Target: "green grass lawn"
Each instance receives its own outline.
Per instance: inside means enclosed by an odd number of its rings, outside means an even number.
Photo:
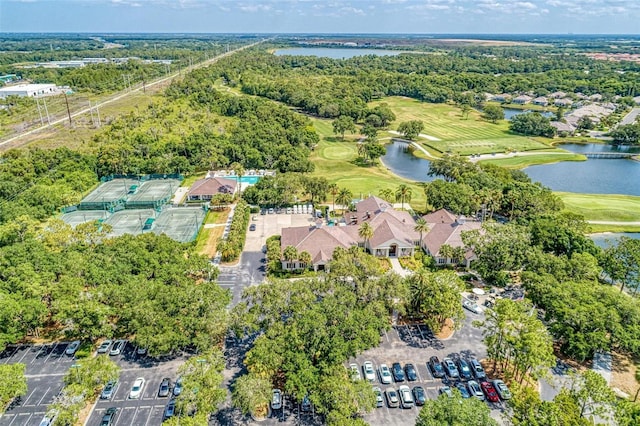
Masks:
[[[424,210],[426,198],[422,189],[417,183],[403,179],[393,174],[380,164],[364,167],[358,166],[352,162],[357,158],[356,136],[347,135],[344,141],[334,137],[331,120],[312,119],[315,128],[320,136],[320,142],[311,155],[311,159],[315,166],[314,175],[326,177],[330,182],[350,190],[355,198],[364,197],[370,195],[379,195],[379,191],[388,188],[394,190],[402,183],[408,184],[412,190],[412,198],[410,203],[414,209]]]
[[[552,152],[542,151],[533,155],[528,155],[532,153],[527,153],[527,155],[517,155],[511,158],[479,160],[483,163],[490,163],[507,168],[514,169],[521,169],[529,166],[543,164],[547,164],[564,161],[585,161],[586,157],[580,154],[576,154],[567,151],[563,152],[556,151],[550,151]]]
[[[470,111],[467,118],[463,117],[459,108],[446,104],[431,104],[404,97],[387,97],[382,100],[370,103],[371,108],[381,103],[386,103],[396,115],[396,119],[390,128],[395,129],[400,122],[412,120],[421,120],[424,124],[423,133],[437,138],[441,141],[433,141],[420,138],[420,143],[441,152],[454,152],[464,155],[503,152],[511,150],[524,151],[549,149],[550,145],[544,139],[521,136],[510,133],[508,127],[508,121],[504,120],[494,124],[482,119],[480,113],[474,110]]]
[[[624,195],[608,194],[585,194],[558,192],[557,194],[563,201],[567,210],[583,215],[586,220],[620,222],[640,222],[640,197]],[[599,230],[607,230],[611,231],[614,229],[612,225],[598,225]],[[640,229],[640,227],[635,227],[635,229]]]

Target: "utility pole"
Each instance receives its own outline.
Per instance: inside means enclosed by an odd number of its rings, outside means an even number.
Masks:
[[[36,99],[37,109],[40,117],[41,125],[44,125],[43,117],[41,112],[38,98],[37,96]]]
[[[96,101],[96,110],[98,122],[98,127],[101,127],[101,120],[100,116],[98,103]]]
[[[49,125],[51,125],[50,118],[48,111],[48,109],[46,104],[46,100],[44,97],[43,100],[45,112],[47,116],[47,120]]]
[[[90,99],[89,102],[89,106],[91,118],[92,123],[94,127],[96,127],[95,118],[94,120],[93,110]]]
[[[67,94],[65,92],[64,94],[66,105],[68,116],[70,126],[72,126],[72,123],[70,111]]]

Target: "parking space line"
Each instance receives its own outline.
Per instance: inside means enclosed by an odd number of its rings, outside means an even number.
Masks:
[[[17,345],[11,354],[6,357],[7,358],[2,361],[3,364],[7,364],[9,361],[18,350],[19,348]]]
[[[39,400],[37,405],[42,405],[42,402],[48,394],[51,388],[52,387],[48,387],[41,399]]]
[[[38,351],[36,355],[30,362],[30,364],[32,364],[36,361],[37,361],[42,351],[45,350],[45,349],[47,345],[41,345],[39,350]]]
[[[44,363],[48,363],[49,361],[50,356],[55,352],[55,348],[56,348],[58,344],[56,343],[55,343],[52,348],[50,353],[48,354],[46,359],[45,359]]]
[[[36,391],[37,389],[37,385],[29,394],[28,396],[21,405],[24,406],[30,406],[27,403],[29,400],[33,395]]]

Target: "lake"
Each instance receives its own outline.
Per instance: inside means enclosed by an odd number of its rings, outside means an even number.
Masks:
[[[599,233],[590,235],[591,239],[595,242],[595,244],[602,248],[605,248],[611,245],[608,242],[615,244],[617,244],[618,239],[622,236],[624,236],[635,239],[640,239],[640,233]]]
[[[277,56],[289,55],[300,56],[308,56],[325,57],[333,59],[348,59],[357,56],[373,55],[380,56],[394,56],[406,52],[377,49],[353,48],[325,48],[305,47],[303,48],[294,48],[278,49],[273,53]]]
[[[528,110],[524,110],[509,108],[503,108],[504,115],[506,120],[510,120],[515,116],[521,114],[532,112],[534,112],[535,111]],[[536,111],[546,117],[551,118],[555,117],[555,114],[551,112],[547,111],[546,112],[542,111]]]
[[[582,193],[609,194],[623,194],[640,196],[640,162],[627,159],[591,159],[580,162],[562,162],[551,164],[531,166],[522,170],[534,181],[540,182],[555,191]],[[404,178],[421,182],[430,181],[434,179],[427,176],[430,164],[428,160],[418,158],[406,151],[406,144],[397,142],[386,145],[386,154],[382,157],[382,161],[387,168],[395,174]],[[562,144],[561,148],[574,152],[615,152],[621,149],[629,152],[640,151],[638,148],[629,149],[628,147],[618,148],[602,144]]]

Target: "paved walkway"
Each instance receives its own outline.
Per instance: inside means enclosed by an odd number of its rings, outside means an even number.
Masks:
[[[431,141],[440,141],[442,140],[438,138],[433,136],[421,133],[417,136],[430,140]],[[392,130],[388,130],[388,134],[389,133],[396,135],[402,135],[400,132]]]
[[[606,352],[595,352],[593,360],[593,365],[592,369],[603,377],[609,385],[611,383],[612,375],[612,357],[610,353]]]
[[[625,125],[634,124],[634,123],[640,114],[640,108],[633,108],[619,123],[619,125]]]
[[[405,277],[412,274],[412,271],[403,268],[397,258],[389,258],[390,261],[392,266],[393,271],[400,275],[401,277]]]

